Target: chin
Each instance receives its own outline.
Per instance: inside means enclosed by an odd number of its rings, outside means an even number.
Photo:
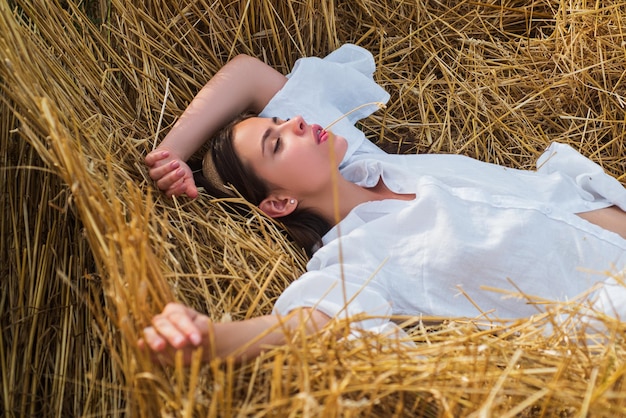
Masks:
[[[342,161],[347,151],[348,146],[347,141],[343,136],[337,135],[336,135],[334,139],[336,141],[335,146],[335,150],[337,150],[338,157],[339,161]]]

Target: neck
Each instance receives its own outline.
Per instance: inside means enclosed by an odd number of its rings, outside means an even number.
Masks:
[[[349,214],[350,211],[360,204],[371,201],[381,200],[391,198],[404,198],[404,196],[396,194],[387,188],[381,179],[375,187],[371,188],[362,187],[346,180],[339,175],[336,183],[329,190],[324,192],[323,195],[304,200],[302,203],[307,203],[305,201],[316,202],[308,206],[322,216],[331,225],[335,225]]]

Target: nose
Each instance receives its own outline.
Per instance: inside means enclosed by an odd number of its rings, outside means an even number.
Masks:
[[[288,121],[288,125],[289,124],[291,129],[298,135],[304,134],[306,131],[306,127],[307,125],[302,116],[299,115],[292,118]]]

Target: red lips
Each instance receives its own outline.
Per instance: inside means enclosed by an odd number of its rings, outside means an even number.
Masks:
[[[319,142],[320,144],[324,142],[328,139],[328,132],[324,131],[326,130],[321,130],[319,134]]]
[[[328,137],[328,132],[324,130],[321,126],[317,125],[312,125],[311,128],[317,143],[318,144],[322,144],[322,143],[327,141]]]

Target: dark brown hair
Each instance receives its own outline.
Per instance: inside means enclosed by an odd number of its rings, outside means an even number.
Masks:
[[[242,163],[235,151],[233,137],[234,128],[239,122],[258,115],[250,113],[246,113],[236,118],[218,132],[210,142],[210,147],[204,159],[203,166],[203,173],[205,180],[202,184],[209,194],[218,197],[235,196],[222,186],[227,185],[233,188],[250,203],[257,206],[269,195],[270,190],[267,184],[256,175],[251,168]],[[310,255],[320,246],[322,236],[330,230],[331,226],[326,220],[311,210],[298,208],[286,216],[276,219],[283,224],[289,236]]]

